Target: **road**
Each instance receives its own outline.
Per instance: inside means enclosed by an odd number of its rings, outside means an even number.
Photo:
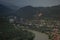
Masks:
[[[38,32],[33,30],[27,30],[34,33],[35,35],[35,36],[34,40],[49,40],[48,37],[49,36],[43,33]]]
[[[45,34],[37,31],[26,29],[24,29],[22,30],[26,30],[31,32],[35,34],[35,36],[34,40],[49,40],[48,37],[49,36]],[[20,29],[15,27],[17,26],[13,26],[17,29]]]

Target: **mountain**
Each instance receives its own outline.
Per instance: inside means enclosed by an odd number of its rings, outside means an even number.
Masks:
[[[2,4],[0,4],[0,16],[7,16],[14,15],[15,10],[12,9]]]
[[[52,18],[56,18],[59,19],[60,17],[60,5],[56,5],[58,6],[46,7],[36,7],[28,6],[20,8],[16,13],[19,14],[19,17],[30,18],[31,18],[35,15],[40,14],[38,13],[42,13],[44,15],[42,17]]]
[[[2,1],[0,1],[0,4],[4,6],[14,10],[19,10],[17,9],[21,8],[13,4]]]
[[[60,20],[60,5],[56,5],[58,6],[46,7],[46,9],[44,13],[47,14],[45,16],[49,18],[56,19]],[[47,10],[47,11],[46,12],[46,10]]]
[[[40,12],[40,9],[36,7],[36,8],[31,6],[28,6],[20,8],[17,12],[16,12],[18,16],[20,17],[27,18],[32,18],[39,10]],[[19,14],[20,15],[18,15],[18,14]]]
[[[40,18],[46,18],[44,17],[48,18],[52,18],[59,19],[60,17],[60,5],[49,7],[37,7],[27,6],[17,9],[13,9],[10,7],[6,6],[2,4],[0,4],[0,16],[12,16],[10,15],[15,16],[17,16],[21,18],[33,18],[35,14],[36,15],[40,15],[38,14],[41,13],[44,15],[40,16]],[[14,8],[16,7],[14,6],[13,6]]]
[[[56,17],[60,17],[60,5],[56,6],[50,7],[49,13],[50,12],[49,14],[52,16]]]

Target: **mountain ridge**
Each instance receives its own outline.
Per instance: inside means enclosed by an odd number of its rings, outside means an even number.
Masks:
[[[22,18],[33,18],[34,16],[35,15],[41,13],[43,14],[43,17],[56,18],[60,18],[60,5],[56,5],[58,6],[46,7],[37,7],[27,6],[20,8],[17,10],[13,12],[13,11],[9,9],[9,8],[4,10],[4,9],[5,5],[2,9],[3,9],[2,12],[4,12],[4,11],[7,12],[5,10],[7,10],[9,11],[5,14],[9,16],[9,14],[13,16],[14,16],[14,15],[19,17]],[[4,13],[3,14],[1,12],[1,8],[0,10],[0,14],[1,14],[3,15]],[[8,13],[11,11],[12,11],[12,13]],[[6,6],[6,8],[7,8],[7,7]]]

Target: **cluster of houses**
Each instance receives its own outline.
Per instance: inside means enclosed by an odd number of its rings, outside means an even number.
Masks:
[[[34,19],[31,19],[19,18],[15,16],[9,16],[8,19],[9,17],[9,22],[12,23],[22,24],[27,25],[35,25],[37,27],[44,27],[42,26],[50,27],[54,27],[56,25],[60,26],[60,21],[59,20],[49,19],[44,19],[46,18],[42,19],[42,17],[40,20],[40,17],[44,14],[41,13],[36,14],[33,18]]]
[[[60,21],[59,20],[53,20],[53,19],[24,19],[24,18],[20,18],[20,19],[15,16],[11,16],[9,17],[9,21],[10,23],[14,23],[17,24],[17,26],[20,26],[23,27],[23,28],[26,27],[26,28],[29,28],[29,27],[36,27],[36,28],[40,28],[40,27],[47,27],[50,28],[50,27],[56,27],[56,25],[59,27],[60,26]],[[56,40],[57,39],[60,40],[60,34],[57,34],[58,31],[56,31],[56,28],[53,28],[53,30],[52,30],[53,32],[52,33],[54,36],[52,37],[53,40]],[[50,33],[47,31],[47,33]],[[47,29],[48,31],[49,29]],[[59,29],[58,29],[59,30]],[[57,35],[57,36],[56,36]],[[55,38],[56,37],[56,38]]]

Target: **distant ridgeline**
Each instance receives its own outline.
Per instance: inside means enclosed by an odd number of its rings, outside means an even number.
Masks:
[[[7,7],[4,5],[0,4],[0,16],[16,16],[20,18],[25,18],[29,19],[30,18],[34,18],[34,15],[38,15],[36,14],[42,13],[44,15],[40,16],[42,18],[47,17],[45,18],[50,18],[59,19],[60,17],[60,5],[49,7],[35,7],[29,6],[23,7],[19,9],[16,11],[13,10],[8,7]]]
[[[59,19],[60,17],[60,5],[56,6],[50,7],[36,7],[28,6],[20,8],[16,13],[17,13],[17,15],[24,18],[33,18],[35,14],[36,15],[40,13],[44,14],[43,15],[39,17],[45,18],[43,17],[50,18]],[[19,14],[20,15],[18,15],[18,14]]]

